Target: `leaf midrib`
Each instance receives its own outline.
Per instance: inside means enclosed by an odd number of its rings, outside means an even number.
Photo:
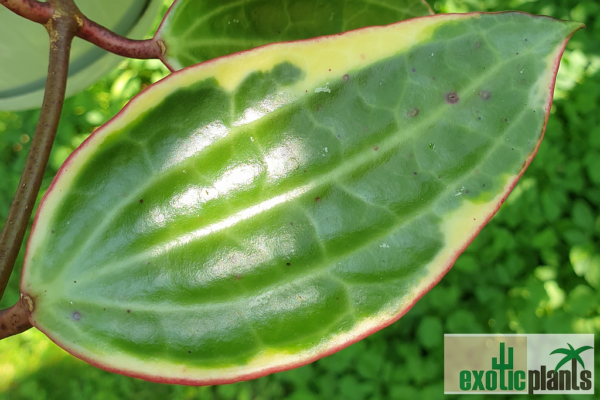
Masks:
[[[448,185],[437,197],[426,203],[418,210],[422,212],[414,212],[409,216],[383,233],[367,240],[360,246],[355,247],[350,251],[334,258],[330,257],[319,266],[310,267],[308,273],[304,273],[290,274],[288,279],[279,281],[256,289],[260,291],[267,291],[274,287],[284,285],[296,281],[298,276],[308,279],[320,273],[325,273],[323,269],[336,264],[358,252],[390,236],[408,224],[425,215],[432,212],[432,210],[438,202],[454,192],[459,185],[452,186]],[[140,259],[146,259],[149,255],[156,256],[156,252],[152,249],[134,256],[130,257],[129,260],[119,263],[113,264],[113,268],[108,269],[109,263],[105,268],[98,270],[87,270],[85,274],[80,277],[83,281],[92,281],[118,270],[124,266],[134,263]],[[501,141],[505,136],[514,126],[518,126],[518,122],[530,108],[523,108],[510,128],[505,130],[502,135],[494,139],[495,143],[486,150],[486,155],[480,158],[478,165],[486,160],[488,155],[492,153],[498,148],[506,145]],[[470,175],[474,174],[474,170],[469,170],[452,181],[457,182],[465,179]],[[239,299],[246,300],[254,296],[254,292],[247,291]],[[343,281],[343,278],[336,278],[336,280],[341,280],[345,283],[344,288],[347,289],[349,285],[355,285],[355,283]],[[221,303],[209,303],[212,304],[230,304],[229,300]],[[405,277],[399,277],[391,280],[396,280],[405,279]],[[137,306],[140,303],[131,303]],[[494,208],[495,204],[489,206]],[[68,292],[67,287],[64,292]],[[95,276],[89,277],[95,273]],[[332,277],[331,273],[328,277]]]
[[[382,151],[375,153],[369,148],[356,154],[350,160],[344,160],[339,164],[349,166],[345,168],[339,166],[328,172],[318,176],[301,187],[301,193],[291,198],[296,198],[305,193],[325,183],[330,183],[339,180],[334,178],[342,176],[375,159],[382,157],[387,150],[398,146],[399,144],[412,138],[425,126],[432,121],[438,120],[440,115],[443,115],[447,109],[451,109],[452,105],[442,104],[442,107],[438,107],[437,111],[426,119],[424,118],[415,124],[412,128],[407,130],[404,136],[393,133],[383,142],[379,146]],[[62,280],[75,261],[81,257],[83,253],[98,235],[105,232],[101,229],[110,224],[119,213],[122,212],[125,206],[138,197],[140,191],[150,187],[160,176],[176,166],[174,164],[172,167],[157,175],[145,185],[138,189],[130,196],[124,199],[119,205],[114,208],[115,211],[105,216],[103,222],[90,235],[82,247],[82,249],[63,270],[63,273],[56,277]],[[518,57],[513,57],[497,64],[492,68],[488,69],[476,80],[471,83],[468,87],[464,88],[461,92],[466,94],[465,98],[469,98],[475,96],[474,92],[488,77],[492,76],[505,65]],[[275,116],[287,109],[288,107],[292,107],[295,103],[291,103],[281,107],[262,118],[250,124],[238,128],[232,127],[227,137],[237,134],[245,130],[253,124],[262,122]],[[286,193],[271,197],[271,199],[262,202],[249,207],[236,213],[236,216],[251,208],[266,202],[276,197],[280,197],[288,195],[299,190],[296,188]],[[520,58],[535,52],[539,45],[531,47],[527,52],[521,52]],[[225,220],[221,220],[201,229],[207,229],[216,225],[220,224]],[[201,156],[202,152],[207,149],[209,145],[196,155],[187,159],[188,160]],[[145,252],[139,253],[138,256],[145,255],[149,253],[155,253],[152,249]],[[355,163],[355,159],[363,159],[363,162]],[[155,247],[163,247],[163,245],[156,245]],[[268,212],[272,207],[264,210]],[[99,271],[89,271],[88,269],[87,273]],[[538,79],[544,79],[543,75]],[[219,139],[211,144],[217,143]],[[199,231],[199,228],[193,231]],[[306,97],[306,95],[298,98]],[[520,112],[522,114],[525,109]],[[333,179],[328,177],[333,176]],[[130,259],[137,257],[133,256]],[[531,86],[534,88],[535,84]]]

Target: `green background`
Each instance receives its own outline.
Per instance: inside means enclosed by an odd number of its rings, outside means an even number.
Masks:
[[[443,399],[443,333],[594,333],[600,331],[600,115],[600,19],[596,20],[600,7],[596,0],[547,0],[449,0],[431,3],[436,12],[492,11],[513,9],[585,22],[588,28],[576,34],[569,44],[559,73],[556,96],[544,141],[536,158],[501,210],[460,258],[446,277],[397,323],[338,353],[301,368],[238,384],[199,388],[156,384],[104,372],[68,355],[35,330],[0,342],[0,399],[307,399]],[[67,100],[57,138],[43,185],[43,194],[63,161],[93,130],[114,115],[140,89],[168,74],[160,62],[131,60],[124,62],[107,77],[81,94]],[[0,223],[4,221],[23,166],[40,110],[16,113],[0,112]],[[0,308],[11,306],[18,297],[18,274],[22,260],[22,253]],[[596,379],[596,393],[600,392],[600,379]],[[552,395],[551,400],[569,396]],[[473,400],[483,396],[464,397]]]

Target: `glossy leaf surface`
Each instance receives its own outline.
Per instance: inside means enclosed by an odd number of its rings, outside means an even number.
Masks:
[[[313,38],[319,36],[330,35],[369,26],[385,25],[412,18],[433,14],[425,0],[280,0],[276,1],[266,0],[177,0],[166,16],[157,34],[165,41],[167,48],[166,62],[172,69],[176,70],[218,57],[253,48],[270,43]]]
[[[395,321],[443,276],[508,194],[537,150],[551,103],[555,74],[566,40],[581,24],[516,13],[441,15],[301,42],[276,44],[185,69],[148,88],[118,116],[96,132],[67,160],[41,205],[28,246],[21,291],[34,299],[33,324],[70,352],[106,369],[161,382],[199,384],[231,382],[298,366],[331,353]]]

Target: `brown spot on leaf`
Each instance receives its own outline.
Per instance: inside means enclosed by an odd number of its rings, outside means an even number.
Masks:
[[[130,313],[132,311],[129,309],[127,309],[127,313]]]
[[[376,146],[372,149],[375,151],[379,150],[378,149],[378,146]]]
[[[139,202],[141,205],[143,203],[143,199],[140,199]]]
[[[291,264],[292,263],[288,262],[287,261],[286,266],[291,266]]]
[[[342,81],[346,83],[350,81],[350,78],[348,74],[344,74],[346,75],[343,75],[342,79],[344,80]]]
[[[459,99],[459,97],[457,93],[455,92],[450,92],[445,95],[446,102],[450,104],[454,104],[458,103]]]
[[[81,318],[81,314],[77,311],[76,311],[72,313],[72,317],[75,321],[79,321]]]
[[[412,118],[412,117],[416,117],[419,113],[419,109],[415,108],[410,108],[412,109],[409,109],[407,113],[406,112],[407,117]]]
[[[316,197],[315,200],[315,202],[319,203],[320,201],[321,203],[321,198],[320,197]]]
[[[492,94],[488,91],[486,90],[482,90],[479,92],[479,96],[482,100],[486,101],[490,99],[491,95]]]

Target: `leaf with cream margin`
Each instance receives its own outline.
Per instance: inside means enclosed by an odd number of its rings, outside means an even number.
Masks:
[[[173,71],[211,59],[271,43],[312,38],[325,35],[330,35],[368,26],[385,25],[416,17],[434,14],[425,0],[280,0],[276,1],[268,0],[177,0],[166,15],[157,35],[161,39],[166,43],[167,51],[164,61]]]
[[[568,39],[582,24],[513,12],[438,15],[311,40],[275,44],[183,69],[145,90],[112,120],[93,134],[65,163],[42,202],[28,244],[21,290],[33,303],[31,322],[67,351],[101,368],[153,381],[196,385],[235,382],[306,364],[334,352],[396,321],[426,292],[437,283],[502,203],[537,152],[548,116],[558,62]]]

